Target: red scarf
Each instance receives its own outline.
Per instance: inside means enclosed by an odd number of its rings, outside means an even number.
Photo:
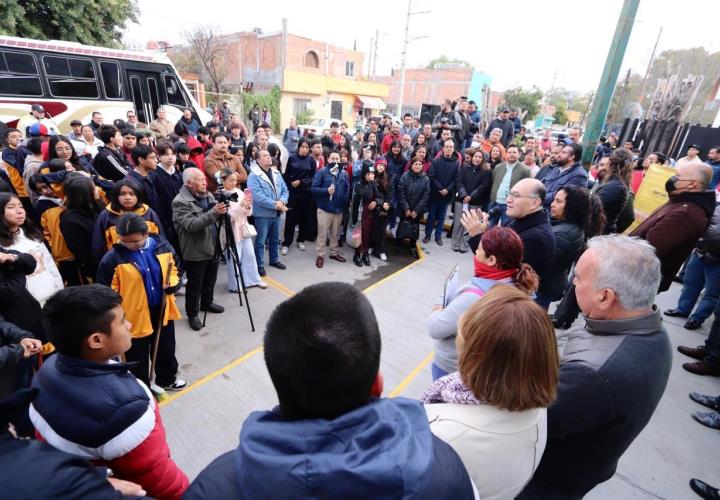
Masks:
[[[483,263],[481,263],[475,256],[474,261],[474,276],[476,277],[493,280],[500,280],[514,276],[518,271],[518,269],[511,269],[501,270]]]

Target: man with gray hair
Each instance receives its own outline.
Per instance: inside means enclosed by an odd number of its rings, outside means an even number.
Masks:
[[[197,332],[203,326],[198,316],[200,310],[215,313],[222,313],[225,308],[213,302],[218,266],[218,261],[215,250],[215,244],[217,237],[217,229],[216,224],[228,210],[228,203],[217,203],[212,194],[207,191],[207,182],[204,174],[199,168],[186,168],[183,173],[183,186],[172,202],[172,218],[178,237],[187,278],[185,307],[190,327]]]
[[[651,244],[639,239],[618,235],[592,237],[588,242],[588,248],[577,263],[574,280],[577,300],[586,320],[586,326],[565,331],[566,341],[561,348],[560,375],[556,402],[548,408],[547,446],[539,466],[532,479],[519,498],[531,499],[548,498],[560,499],[581,498],[598,484],[611,478],[616,471],[618,460],[650,420],[665,390],[672,364],[672,348],[660,315],[653,305],[657,288],[661,278],[660,263]]]

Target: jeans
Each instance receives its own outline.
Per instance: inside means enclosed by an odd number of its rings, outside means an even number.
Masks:
[[[431,365],[431,373],[433,381],[434,382],[438,379],[449,374],[449,372],[447,372],[441,368],[433,362]]]
[[[677,309],[686,314],[691,313],[704,287],[705,293],[689,319],[703,322],[711,315],[717,304],[720,296],[720,263],[709,263],[699,257],[694,251],[690,257],[684,273],[682,291],[678,301]]]
[[[720,367],[720,302],[719,302],[714,311],[714,320],[708,337],[705,342],[705,348],[706,354],[703,360],[703,363],[711,367]]]
[[[201,305],[204,309],[213,303],[214,293],[214,288],[217,276],[218,265],[219,263],[217,259],[202,261],[185,261],[185,268],[187,280],[185,300],[186,304],[185,307],[188,318],[198,316]]]
[[[255,217],[255,224],[257,235],[255,238],[255,255],[258,268],[264,268],[265,242],[269,239],[269,253],[270,263],[274,263],[279,261],[279,249],[280,241],[279,234],[281,217],[270,218],[266,217]]]
[[[438,200],[430,200],[429,209],[427,217],[427,222],[425,228],[425,236],[429,238],[432,234],[434,227],[435,229],[435,239],[441,239],[442,237],[447,210],[450,200],[448,196],[444,199]]]
[[[237,252],[239,259],[240,269],[245,286],[249,287],[258,285],[262,280],[258,272],[252,239],[247,238],[236,241]],[[236,279],[235,272],[235,265],[228,249],[225,255],[227,261],[226,267],[228,282],[228,290],[234,292],[238,290],[238,283],[242,286],[239,275]]]

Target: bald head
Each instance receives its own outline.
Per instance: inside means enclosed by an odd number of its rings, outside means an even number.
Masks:
[[[704,163],[692,163],[683,165],[677,168],[677,177],[680,179],[692,179],[696,181],[692,183],[687,187],[687,191],[703,191],[707,189],[713,177],[713,171],[711,167]]]

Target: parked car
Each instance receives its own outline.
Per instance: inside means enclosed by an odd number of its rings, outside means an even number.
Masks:
[[[330,118],[313,118],[309,124],[299,124],[298,127],[301,135],[306,135],[309,133],[313,133],[319,137],[325,129],[330,129],[330,124],[334,121],[339,123],[343,120],[341,120]]]

